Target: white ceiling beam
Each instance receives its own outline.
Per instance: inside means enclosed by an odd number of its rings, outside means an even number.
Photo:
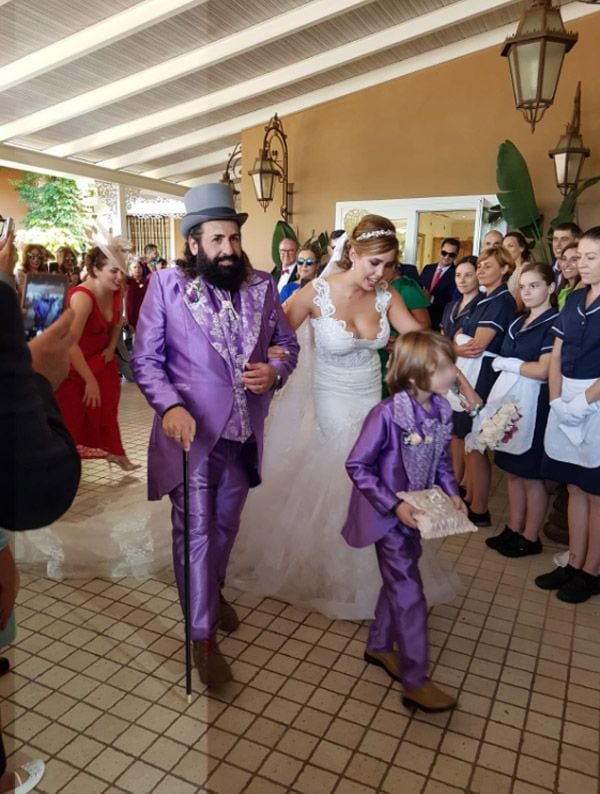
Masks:
[[[508,5],[515,0],[492,0],[485,9],[479,0],[460,0],[451,6],[439,9],[319,54],[234,85],[139,118],[66,143],[50,147],[46,152],[58,156],[68,156],[79,153],[101,150],[116,142],[144,134],[150,129],[155,130],[213,111],[314,76],[353,61],[435,32],[488,12],[492,6],[499,7]]]
[[[0,126],[0,141],[28,135],[125,99],[207,67],[242,54],[250,50],[373,1],[369,0],[314,0],[298,8],[272,18],[181,55],[51,106]]]
[[[122,39],[197,5],[204,4],[208,0],[171,0],[167,3],[162,0],[143,0],[130,8],[110,16],[103,20],[7,64],[0,68],[0,91],[4,91],[33,78]]]
[[[244,115],[170,140],[135,153],[135,162],[139,162],[137,155],[141,156],[145,161],[188,148],[209,143],[226,136],[239,135],[242,130],[265,122],[275,112],[282,115],[301,111],[316,105],[449,61],[501,43],[514,32],[515,24],[507,25],[413,57],[397,64],[368,72],[341,82]],[[199,167],[197,158],[190,158],[169,165],[143,172],[148,177],[161,179],[192,171]],[[563,17],[567,22],[599,11],[585,6],[581,3],[572,3],[563,7]],[[114,158],[101,162],[102,166],[110,168],[125,167],[120,161],[125,158]],[[169,145],[168,151],[163,150]]]
[[[44,153],[0,143],[0,166],[27,170],[70,178],[81,177],[130,186],[169,196],[183,196],[188,188],[171,182],[155,180],[139,175],[121,171],[115,171],[102,168],[92,164],[79,161],[55,158]]]
[[[223,172],[214,172],[212,173],[204,174],[198,177],[180,182],[178,184],[187,188],[187,189],[203,184],[219,182],[223,176]]]
[[[241,84],[245,90],[243,97],[249,96],[246,92],[264,79],[264,92],[281,86],[275,80],[287,81],[287,73],[294,76],[290,83],[310,75],[301,73],[303,64],[308,62],[318,68],[315,74],[383,49],[388,49],[423,34],[423,30],[431,31],[431,27],[424,27],[425,22],[416,25],[417,19],[404,23],[343,46],[322,55],[316,55],[304,61]],[[148,162],[209,141],[206,137],[207,129],[230,129],[229,135],[235,131],[227,125],[232,123],[239,131],[242,127],[240,118],[174,137],[98,163],[105,168],[122,168],[142,162]],[[432,52],[444,54],[449,48],[443,47],[399,63],[395,66],[384,67],[383,73],[398,76],[427,67],[418,65],[426,62]],[[303,96],[327,96],[331,98],[338,95],[343,86],[348,86],[348,90],[342,93],[350,93],[354,84],[360,85],[365,75],[360,76],[310,93]],[[292,113],[299,109],[298,98],[278,104],[280,117],[287,107],[287,113]],[[423,16],[434,16],[438,25],[444,25],[450,11],[446,8]],[[464,0],[454,5],[469,6],[473,13],[482,13],[480,0]],[[260,110],[241,118],[264,118],[264,111]],[[380,69],[367,73],[382,83]],[[459,48],[463,45],[470,51],[470,42],[478,36],[459,42]],[[497,5],[506,5],[507,0],[494,0]],[[397,28],[401,28],[404,38],[400,39]],[[221,95],[232,89],[225,89],[217,93]],[[261,120],[242,125],[251,126]],[[369,80],[369,85],[375,84]]]

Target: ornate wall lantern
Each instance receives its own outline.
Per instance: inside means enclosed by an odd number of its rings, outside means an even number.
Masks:
[[[554,161],[556,183],[559,190],[563,195],[567,195],[578,183],[585,158],[590,157],[590,149],[584,147],[580,129],[581,93],[581,82],[578,82],[574,103],[572,121],[567,125],[565,134],[561,136],[556,147],[548,153]]]
[[[286,138],[281,121],[275,113],[265,128],[265,134],[262,146],[255,161],[253,169],[249,173],[252,178],[257,199],[265,211],[273,199],[275,186],[278,181],[283,182],[283,198],[280,212],[283,219],[287,222],[292,216],[291,205],[292,188],[288,180],[288,151]],[[273,143],[279,141],[281,152],[273,148]]]

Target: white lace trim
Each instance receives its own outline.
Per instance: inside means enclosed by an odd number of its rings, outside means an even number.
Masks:
[[[312,284],[316,293],[312,302],[318,307],[321,313],[321,317],[315,319],[332,319],[349,338],[356,342],[378,343],[383,338],[389,337],[390,327],[387,315],[387,311],[391,296],[387,282],[383,281],[377,286],[375,297],[375,307],[380,316],[379,331],[375,339],[367,339],[356,337],[354,332],[347,330],[347,321],[335,318],[336,309],[331,299],[331,289],[327,280],[321,277],[313,280]]]

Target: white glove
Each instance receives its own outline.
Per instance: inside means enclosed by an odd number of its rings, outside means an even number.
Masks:
[[[570,425],[569,418],[570,420],[570,412],[567,401],[566,402],[560,398],[556,398],[550,402],[550,408],[555,413],[560,425]],[[573,423],[577,425],[577,422]]]
[[[572,421],[566,423],[569,424],[576,425],[583,421],[586,417],[596,412],[599,406],[597,402],[592,403],[588,403],[584,392],[581,393],[567,404],[567,406],[569,417]]]
[[[517,358],[496,356],[492,363],[492,369],[496,372],[504,371],[516,374],[520,374],[520,369],[523,363],[523,360]]]

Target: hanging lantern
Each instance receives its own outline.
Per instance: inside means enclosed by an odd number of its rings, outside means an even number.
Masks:
[[[549,156],[554,160],[556,183],[559,190],[563,195],[567,195],[578,183],[585,158],[590,157],[590,149],[584,147],[580,129],[581,85],[579,81],[574,102],[573,116],[571,122],[567,124],[565,134],[561,136],[555,149],[549,152]]]
[[[552,6],[552,0],[531,0],[530,8],[526,10],[518,26],[516,34],[506,39],[501,56],[508,57],[516,108],[521,109],[533,132],[536,125],[541,119],[546,109],[553,104],[564,56],[576,43],[578,34],[565,31],[559,7]]]

